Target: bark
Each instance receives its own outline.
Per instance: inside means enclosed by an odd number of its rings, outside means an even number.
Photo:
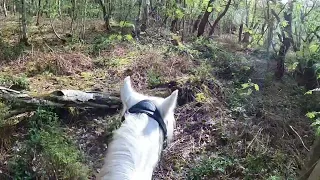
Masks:
[[[209,37],[210,36],[214,33],[214,31],[219,22],[224,16],[228,10],[232,1],[233,0],[228,0],[227,4],[224,10],[217,18],[214,22],[209,33]]]
[[[6,17],[7,17],[8,14],[7,13],[6,0],[3,0],[2,5],[5,18]]]
[[[243,24],[241,24],[239,28],[239,31],[238,42],[241,42],[243,29]]]
[[[134,31],[136,39],[139,39],[140,33],[140,16],[142,4],[142,0],[139,0],[138,5],[139,8],[138,13],[135,20],[135,27]]]
[[[99,4],[102,10],[104,20],[105,24],[105,27],[108,32],[110,29],[110,10],[108,15],[107,10],[103,0],[99,0]]]
[[[284,75],[285,67],[284,68],[285,57],[290,47],[293,43],[292,32],[292,19],[293,3],[294,2],[290,1],[287,3],[289,4],[289,8],[284,12],[284,18],[287,22],[288,24],[287,26],[283,28],[281,26],[281,36],[282,42],[276,59],[277,61],[277,68],[275,73],[275,77],[281,80]],[[278,17],[272,9],[272,12],[276,18],[278,22],[279,24],[280,22],[280,20],[279,15]]]
[[[86,21],[87,7],[87,0],[85,0],[84,10],[82,18],[82,39],[86,38],[85,37],[86,26],[85,25]]]
[[[142,7],[141,11],[143,12],[140,13],[141,17],[141,24],[140,28],[141,32],[145,32],[147,28],[148,24],[147,26],[148,18],[148,5],[146,1],[147,0],[143,0],[142,6],[141,9]]]
[[[38,6],[37,17],[36,26],[40,25],[39,24],[39,22],[41,11],[41,0],[38,0]]]
[[[74,29],[74,22],[76,19],[76,6],[77,0],[72,0],[72,15],[71,19],[72,17],[71,24],[71,35],[73,35]]]
[[[6,118],[10,118],[19,114],[30,111],[36,110],[40,106],[46,106],[64,108],[70,107],[74,107],[84,109],[96,109],[94,108],[103,109],[120,109],[122,105],[119,95],[120,94],[112,93],[97,92],[95,91],[89,92],[85,92],[77,90],[61,90],[55,91],[44,96],[38,96],[40,95],[34,97],[24,93],[14,90],[3,87],[0,86],[0,98],[6,102],[13,102],[21,104],[22,108],[13,110],[7,113]]]
[[[58,11],[58,15],[61,17],[62,14],[61,9],[61,0],[57,0]]]
[[[199,25],[201,19],[201,15],[200,14],[195,22],[194,21],[192,32],[193,33],[198,29],[198,25]]]
[[[172,20],[170,28],[170,31],[173,32],[177,31],[177,28],[176,28],[178,20],[177,18],[176,18]]]
[[[21,0],[21,9],[22,19],[21,17],[22,24],[21,22],[22,28],[22,32],[20,42],[26,44],[24,45],[29,45],[28,43],[27,30],[27,26],[26,11],[26,2],[25,0]]]
[[[212,11],[209,12],[208,9],[213,4],[214,0],[210,0],[208,3],[208,5],[204,14],[202,17],[202,18],[199,24],[198,29],[197,37],[198,37],[202,36],[205,30],[206,25],[208,22],[209,17]]]

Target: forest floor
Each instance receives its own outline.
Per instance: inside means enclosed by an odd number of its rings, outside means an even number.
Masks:
[[[8,21],[0,25],[0,53],[1,57],[0,84],[9,87],[17,86],[22,87],[31,95],[41,95],[60,89],[95,90],[109,92],[118,92],[124,77],[131,75],[135,87],[138,91],[152,95],[166,96],[175,89],[179,89],[178,107],[176,111],[177,125],[174,136],[174,140],[165,151],[154,175],[156,179],[295,179],[303,165],[306,156],[314,138],[314,133],[310,125],[311,121],[307,119],[303,110],[304,90],[297,86],[290,74],[286,74],[282,81],[273,80],[272,67],[270,70],[267,62],[272,63],[264,51],[243,49],[234,45],[233,40],[223,39],[209,40],[201,39],[175,46],[170,43],[171,33],[154,34],[150,32],[142,36],[139,43],[130,40],[120,41],[104,33],[97,25],[91,26],[85,42],[73,40],[64,44],[57,41],[50,29],[44,32],[31,27],[31,48],[22,48],[14,43],[19,38],[13,33],[18,31],[16,24]],[[92,179],[102,166],[104,155],[113,130],[120,126],[119,112],[106,112],[105,116],[74,116],[61,117],[60,131],[71,141],[84,157],[80,163],[88,169],[87,175]],[[34,155],[26,166],[19,166],[18,170],[11,167],[10,162],[18,166],[23,156],[18,154],[24,146],[28,146],[28,126],[19,124],[6,133],[1,133],[0,160],[0,178],[13,179],[19,176],[65,178],[63,164]],[[40,152],[49,157],[43,150],[33,149],[33,152]],[[50,165],[43,166],[48,160]]]

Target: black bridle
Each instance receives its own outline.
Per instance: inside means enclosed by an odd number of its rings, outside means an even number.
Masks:
[[[167,130],[166,125],[158,109],[155,105],[154,103],[153,103],[149,100],[142,100],[130,108],[126,113],[133,113],[137,114],[139,113],[143,113],[154,119],[156,121],[157,121],[160,127],[163,132],[164,136],[163,143],[163,148],[164,150],[167,146]],[[124,120],[124,117],[122,117],[122,120]]]

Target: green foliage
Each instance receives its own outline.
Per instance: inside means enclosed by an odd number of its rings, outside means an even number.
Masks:
[[[112,48],[113,46],[114,45],[120,42],[122,42],[124,41],[133,43],[134,41],[134,40],[131,34],[127,34],[123,35],[119,34],[109,34],[111,35],[104,36],[100,36],[96,38],[95,39],[93,43],[94,44],[91,53],[96,54],[98,54],[100,51]]]
[[[316,131],[316,135],[319,136],[320,136],[320,112],[308,112],[306,115],[307,117],[313,121],[314,122],[310,125],[314,127]]]
[[[24,75],[20,75],[19,77],[8,75],[0,75],[0,85],[2,86],[9,87],[13,87],[14,85],[15,89],[19,88],[17,89],[28,89],[29,83],[27,77]]]
[[[250,110],[252,108],[250,103],[249,103],[252,97],[253,96],[251,96],[254,91],[259,91],[259,87],[257,84],[253,83],[249,80],[249,82],[247,83],[241,84],[241,88],[239,88],[235,87],[235,88],[233,91],[229,92],[230,94],[228,99],[229,105],[230,106],[233,113],[237,116],[245,115],[249,109]]]
[[[62,130],[60,126],[59,120],[56,114],[44,109],[38,109],[34,116],[29,121],[28,139],[23,144],[23,148],[15,153],[17,153],[14,157],[10,159],[9,164],[10,169],[15,179],[33,179],[37,177],[47,178],[56,177],[63,179],[87,179],[88,173],[88,169],[82,162],[82,155],[75,145],[68,139],[66,134]]]
[[[262,179],[284,179],[284,176],[288,177],[285,179],[291,179],[293,180],[296,175],[296,173],[294,169],[286,164],[287,163],[289,164],[287,157],[283,153],[277,152],[272,155],[264,154],[262,154],[248,155],[245,159],[241,161],[241,163],[245,169],[244,168],[245,179],[254,179],[264,177],[266,177]]]
[[[195,180],[208,179],[212,178],[213,176],[217,176],[217,174],[224,174],[224,175],[228,174],[228,168],[232,168],[233,166],[237,165],[238,161],[235,159],[234,159],[227,157],[222,157],[218,156],[220,157],[204,159],[198,164],[189,171],[187,179],[191,180]]]
[[[147,79],[149,87],[154,87],[162,83],[163,79],[162,81],[161,74],[153,70],[149,70],[147,73]]]

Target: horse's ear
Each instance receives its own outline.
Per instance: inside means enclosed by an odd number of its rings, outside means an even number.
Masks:
[[[120,94],[121,100],[124,106],[127,106],[128,101],[132,95],[134,91],[133,89],[132,89],[130,76],[128,76],[124,79],[124,83],[120,91]]]
[[[164,117],[169,113],[174,113],[175,107],[176,109],[178,94],[178,90],[175,90],[171,95],[166,98],[165,99],[163,103],[161,105],[161,109],[162,117]]]

